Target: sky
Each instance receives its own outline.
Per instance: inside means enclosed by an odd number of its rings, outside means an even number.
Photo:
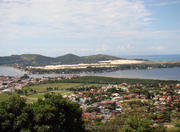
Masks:
[[[95,54],[106,54],[119,56],[124,55],[150,55],[173,54],[180,54],[180,0],[0,0],[0,56],[6,56],[14,54],[40,54],[54,57],[69,53],[72,53],[81,56]]]

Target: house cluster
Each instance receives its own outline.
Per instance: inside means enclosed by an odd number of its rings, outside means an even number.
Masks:
[[[159,94],[155,95],[152,99],[153,100],[153,104],[155,111],[155,113],[165,113],[169,111],[174,110],[180,111],[180,85],[178,84],[174,86],[170,85],[169,86],[167,85],[164,87],[160,88]],[[160,118],[157,120],[162,122],[166,120],[168,123],[167,117],[166,119]]]
[[[130,86],[129,84],[123,83],[124,84],[116,85],[109,85],[100,87],[100,88],[95,86],[87,87],[83,87],[75,89],[69,89],[75,92],[72,94],[68,96],[64,95],[64,98],[67,98],[75,102],[79,103],[83,111],[83,117],[88,120],[96,120],[98,119],[104,122],[111,119],[115,118],[115,117],[117,114],[122,112],[122,103],[124,99],[124,97],[121,93],[120,95],[121,91],[123,93],[129,92]]]
[[[21,89],[23,87],[27,86],[30,82],[30,80],[28,79],[23,79],[23,80],[17,77],[10,77],[4,76],[0,76],[0,90],[1,94],[3,92],[11,92],[15,89]]]
[[[180,105],[180,86],[179,84],[175,85],[169,85],[154,87],[148,88],[150,87],[140,84],[129,85],[126,83],[121,83],[123,84],[115,85],[110,85],[98,87],[97,86],[85,87],[78,88],[74,89],[69,89],[74,92],[74,93],[68,96],[64,95],[64,97],[69,99],[75,102],[79,103],[83,111],[83,115],[84,119],[90,120],[92,121],[99,120],[103,122],[115,118],[115,116],[123,111],[123,104],[126,103],[130,103],[131,101],[135,101],[146,102],[146,105],[150,108],[152,108],[155,110],[154,113],[165,112],[169,110],[177,109]],[[148,105],[147,103],[148,101],[149,103]]]
[[[0,93],[9,92],[13,92],[14,90],[18,90],[23,88],[27,86],[38,84],[44,83],[50,81],[54,81],[67,79],[71,79],[77,77],[77,75],[71,74],[67,75],[65,75],[57,77],[42,77],[38,78],[30,77],[26,78],[18,77],[4,76],[0,76]]]

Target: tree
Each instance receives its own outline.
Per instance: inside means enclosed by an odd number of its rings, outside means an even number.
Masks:
[[[130,116],[130,117],[126,119],[125,123],[122,129],[123,132],[152,132],[153,130],[152,125],[153,125],[152,121],[151,121],[148,119],[144,118],[144,119],[139,116]]]
[[[30,77],[26,74],[25,74],[20,78],[23,79],[28,79]]]
[[[75,131],[81,132],[85,131],[84,128],[84,123],[81,118],[82,112],[78,104],[68,101],[64,99],[60,95],[56,95],[46,94],[44,99],[40,99],[36,102],[32,104],[26,104],[24,99],[18,96],[13,96],[7,101],[0,104],[0,131],[3,132],[19,132],[23,131],[30,132],[70,132],[68,131],[77,132]]]
[[[123,110],[121,114],[117,115],[115,119],[110,121],[108,121],[101,125],[100,128],[94,127],[96,128],[90,129],[92,128],[88,127],[89,131],[95,132],[93,131],[106,132],[155,132],[155,128],[153,126],[154,121],[151,121],[151,114],[147,113],[147,109],[145,106],[141,107],[140,107],[137,105],[132,105],[132,109],[130,109],[129,105],[125,103],[123,105]],[[157,131],[160,132],[162,131]]]
[[[176,121],[180,120],[180,112],[179,112],[175,110],[173,110],[170,116],[172,121]]]

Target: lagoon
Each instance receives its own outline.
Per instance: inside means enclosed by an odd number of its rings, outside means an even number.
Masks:
[[[124,70],[113,72],[101,73],[85,74],[82,75],[87,76],[85,75],[89,76],[102,76],[109,77],[126,78],[133,78],[150,79],[167,80],[179,80],[180,82],[180,68],[162,68],[160,69],[144,70]]]
[[[143,70],[125,70],[113,72],[99,73],[83,73],[79,75],[84,76],[104,76],[109,77],[126,78],[138,78],[151,79],[168,80],[179,80],[180,82],[180,68],[161,68],[161,69]],[[6,76],[14,76],[19,77],[25,74],[26,72],[20,70],[16,68],[4,66],[0,66],[0,77],[1,75]],[[39,75],[35,74],[29,76],[37,78],[40,77],[52,77],[66,75],[64,74],[43,74]]]

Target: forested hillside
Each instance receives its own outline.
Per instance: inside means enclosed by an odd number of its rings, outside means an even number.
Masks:
[[[112,56],[99,54],[97,55],[85,56],[81,57],[76,55],[71,54],[67,54],[62,56],[56,57],[49,57],[36,54],[24,54],[22,55],[15,55],[3,57],[0,57],[0,65],[6,65],[17,64],[25,66],[42,66],[47,65],[64,64],[70,64],[87,63],[97,63],[98,61],[102,61],[111,60],[122,59],[117,57]]]

